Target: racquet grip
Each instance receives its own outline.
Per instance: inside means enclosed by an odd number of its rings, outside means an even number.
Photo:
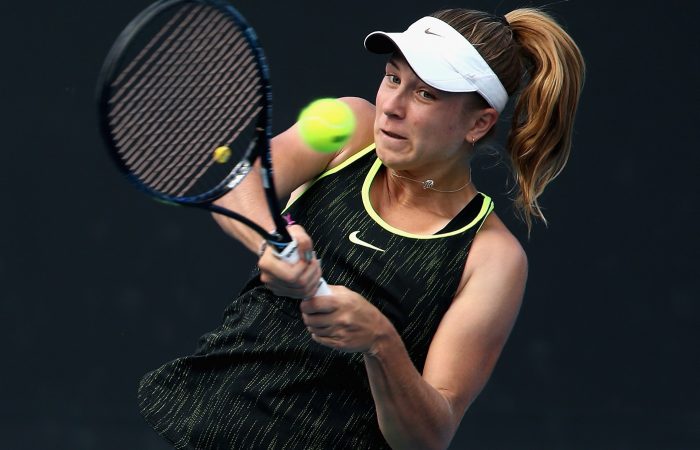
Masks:
[[[271,246],[274,253],[278,258],[290,264],[294,264],[299,261],[299,255],[297,249],[298,249],[296,241],[292,240],[286,247],[279,251],[273,246]],[[330,289],[326,281],[321,277],[319,283],[315,296],[331,295]]]

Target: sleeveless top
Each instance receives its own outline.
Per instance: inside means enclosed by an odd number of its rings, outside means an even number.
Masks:
[[[378,449],[389,448],[380,431],[361,353],[345,353],[322,346],[312,341],[301,318],[299,300],[274,296],[255,275],[226,310],[221,325],[215,330],[202,336],[195,354],[174,360],[147,374],[141,380],[138,395],[141,412],[153,428],[177,448],[208,449]],[[343,285],[360,294],[385,314],[398,330],[416,368],[422,372],[431,339],[456,293],[471,243],[493,207],[492,199],[480,193],[441,231],[433,235],[414,235],[395,228],[383,221],[369,202],[369,190],[375,175],[384,168],[371,146],[318,177],[287,209],[294,221],[302,225],[314,241],[314,248],[322,262],[324,278],[331,284]]]

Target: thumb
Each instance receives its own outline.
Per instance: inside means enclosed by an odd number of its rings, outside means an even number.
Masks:
[[[310,237],[302,226],[297,224],[294,224],[287,227],[287,229],[290,235],[297,243],[297,249],[300,259],[306,262],[311,262],[314,258],[313,243]]]

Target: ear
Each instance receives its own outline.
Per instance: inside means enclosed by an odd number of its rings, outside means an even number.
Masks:
[[[473,125],[466,135],[466,140],[469,142],[478,141],[489,132],[496,123],[499,116],[498,112],[493,108],[485,108],[478,111]]]

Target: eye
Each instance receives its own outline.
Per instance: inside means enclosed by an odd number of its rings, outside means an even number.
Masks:
[[[422,98],[428,100],[435,100],[436,98],[437,97],[430,92],[424,89],[418,91],[418,95]]]
[[[396,85],[400,84],[400,80],[401,81],[399,77],[391,73],[387,73],[385,76],[385,77],[390,84],[396,84]]]

